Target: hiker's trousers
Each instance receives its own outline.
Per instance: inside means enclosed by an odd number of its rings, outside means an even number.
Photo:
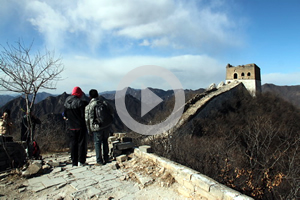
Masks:
[[[110,132],[110,128],[105,128],[105,129],[95,132],[93,132],[94,138],[94,142],[96,155],[96,159],[97,163],[102,164],[108,162],[109,156],[109,152],[108,139]],[[103,148],[103,155],[102,152],[102,146]]]
[[[86,133],[87,135],[86,129],[79,129],[77,130],[69,130],[70,141],[70,145],[71,157],[73,166],[77,166],[79,161],[82,164],[86,162]]]

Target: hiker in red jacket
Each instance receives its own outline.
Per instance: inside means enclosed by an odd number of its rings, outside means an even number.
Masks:
[[[85,108],[86,104],[80,99],[83,95],[83,93],[80,87],[74,87],[72,93],[72,95],[68,97],[67,98],[64,104],[64,116],[68,122],[68,132],[70,139],[70,145],[72,164],[74,166],[81,166],[85,165],[86,159],[86,135],[87,133],[85,123],[85,115],[84,117]]]

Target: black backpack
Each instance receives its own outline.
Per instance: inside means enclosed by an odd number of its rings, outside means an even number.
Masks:
[[[104,101],[97,101],[97,103],[94,107],[94,121],[93,121],[96,127],[100,128],[104,128],[108,126],[112,123],[113,119],[111,112],[106,102]]]

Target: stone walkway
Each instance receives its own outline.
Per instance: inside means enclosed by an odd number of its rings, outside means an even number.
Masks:
[[[50,157],[44,156],[44,162],[53,164],[57,163],[58,166],[53,168],[53,169],[50,173],[27,179],[23,184],[17,188],[18,192],[18,198],[14,194],[10,195],[0,196],[0,199],[62,199],[66,200],[71,199],[119,199],[123,200],[142,199],[184,199],[184,197],[178,194],[175,188],[176,185],[164,188],[155,183],[145,187],[139,183],[129,179],[128,172],[125,168],[121,170],[116,168],[116,160],[103,166],[95,166],[95,152],[89,152],[87,162],[90,165],[84,166],[74,167],[70,164],[67,164],[69,160],[69,154],[61,154],[53,155]]]

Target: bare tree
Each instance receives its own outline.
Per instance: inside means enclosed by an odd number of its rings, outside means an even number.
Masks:
[[[0,87],[2,91],[7,91],[19,93],[25,96],[26,104],[26,113],[28,125],[29,142],[33,141],[32,122],[31,117],[31,113],[35,100],[37,94],[40,89],[56,89],[56,82],[61,79],[60,74],[64,69],[63,65],[61,62],[61,58],[55,58],[54,52],[51,52],[46,49],[42,54],[40,51],[33,52],[32,48],[33,42],[30,45],[26,46],[23,41],[18,40],[15,46],[7,43],[7,46],[5,47],[1,44],[2,49],[0,55]]]

